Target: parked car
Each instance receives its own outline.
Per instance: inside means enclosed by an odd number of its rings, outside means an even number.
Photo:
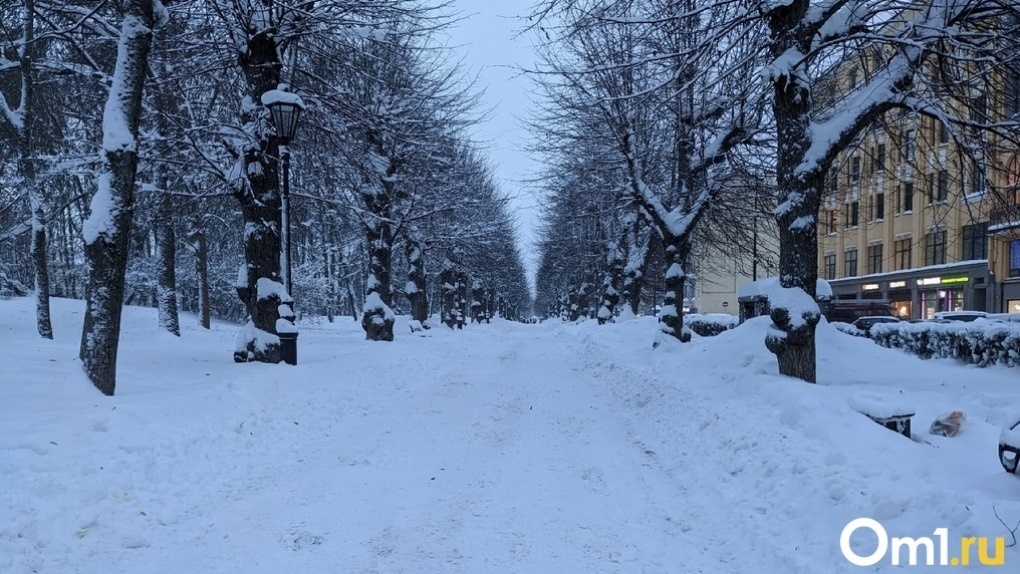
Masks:
[[[862,317],[895,317],[894,307],[887,302],[863,300],[837,300],[830,302],[825,312],[826,317],[829,322],[837,322],[852,323]]]
[[[947,311],[945,312],[939,312],[935,313],[934,320],[942,322],[971,322],[980,319],[988,319],[988,313],[981,311]]]
[[[883,323],[897,323],[901,320],[892,316],[867,316],[861,317],[851,324],[866,333],[870,333],[870,328],[876,324]]]
[[[987,318],[992,321],[998,322],[1011,323],[1020,323],[1020,313],[995,313],[991,314],[988,314]]]

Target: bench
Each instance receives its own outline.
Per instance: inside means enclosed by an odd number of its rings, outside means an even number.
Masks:
[[[906,437],[911,438],[911,418],[916,414],[913,408],[894,402],[890,398],[868,393],[862,393],[848,398],[849,405],[856,411],[866,416],[877,423]]]

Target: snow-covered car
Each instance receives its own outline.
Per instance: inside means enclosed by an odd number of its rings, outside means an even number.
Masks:
[[[890,316],[865,316],[859,318],[852,323],[853,326],[865,332],[869,332],[871,327],[879,323],[896,323],[900,322],[900,319]]]
[[[939,312],[935,313],[934,320],[939,321],[971,322],[979,319],[984,319],[988,318],[988,313],[981,311],[948,311],[946,312]]]
[[[1020,323],[1020,313],[994,313],[992,314],[988,314],[987,319],[997,322],[1010,323]]]

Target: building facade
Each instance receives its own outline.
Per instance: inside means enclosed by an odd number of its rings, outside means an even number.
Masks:
[[[1020,312],[1020,197],[1017,192],[1019,162],[1014,148],[1009,150],[999,141],[988,141],[978,161],[973,153],[961,153],[961,146],[982,142],[979,133],[965,143],[936,118],[899,112],[863,136],[841,156],[829,176],[819,223],[819,276],[830,281],[835,299],[887,299],[903,318],[929,319],[938,311],[977,310],[992,312]],[[1020,97],[997,95],[984,99],[984,112],[967,108],[975,121],[1017,115]]]

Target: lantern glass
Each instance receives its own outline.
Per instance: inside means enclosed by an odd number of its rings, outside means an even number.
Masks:
[[[267,106],[270,110],[271,115],[277,135],[281,139],[288,143],[294,138],[301,109],[299,105],[291,103],[279,102]]]

